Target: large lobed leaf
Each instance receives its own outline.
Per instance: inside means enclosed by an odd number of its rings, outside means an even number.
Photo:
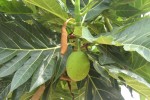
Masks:
[[[150,62],[150,57],[149,59],[150,53],[150,27],[149,29],[150,25],[150,18],[145,18],[132,24],[126,28],[122,31],[117,34],[115,39],[114,41],[118,43],[120,43],[120,45],[122,45],[126,51],[136,51],[138,53],[148,61]]]
[[[120,29],[116,31],[112,31],[112,34],[108,33],[103,35],[101,35],[98,37],[93,37],[88,29],[88,28],[83,27],[81,32],[79,32],[81,37],[85,39],[90,42],[95,42],[99,44],[105,44],[119,46],[123,46],[123,48],[127,51],[136,51],[138,53],[148,61],[150,62],[150,57],[149,59],[150,53],[150,23],[150,18],[148,17],[149,18],[144,18],[141,20],[137,21],[132,24],[127,26],[123,29]]]
[[[99,50],[103,53],[101,55],[97,55],[97,56],[99,60],[95,61],[96,65],[94,67],[97,71],[98,72],[107,79],[108,74],[107,76],[106,70],[108,72],[110,76],[114,77],[115,79],[120,80],[120,77],[124,80],[123,83],[126,84],[131,87],[135,90],[139,92],[139,93],[143,95],[147,98],[149,98],[150,91],[150,83],[149,66],[150,62],[146,61],[142,56],[135,52],[131,52],[123,51],[121,47],[109,46],[102,45],[104,46],[99,46]]]
[[[23,0],[1,0],[0,3],[0,12],[2,12],[14,14],[22,14],[25,13],[23,14],[28,13],[32,13],[32,11],[21,1]]]
[[[0,66],[1,64],[0,71],[0,77],[5,77],[9,75],[13,75],[14,74],[11,84],[10,92],[12,92],[13,91],[26,82],[30,79],[32,79],[31,85],[30,88],[31,91],[47,81],[52,77],[54,69],[54,67],[56,64],[54,61],[55,56],[56,58],[55,52],[61,47],[57,46],[56,47],[56,42],[58,42],[59,41],[52,37],[56,37],[55,33],[52,32],[46,29],[36,22],[29,17],[27,16],[13,16],[9,15],[12,17],[6,16],[9,18],[2,21],[6,21],[0,24],[0,35],[1,33],[0,42]],[[27,23],[30,20],[31,23],[33,20],[33,24],[31,25]],[[1,14],[1,18],[5,18]]]
[[[132,67],[130,67],[133,72],[139,75],[145,79],[149,84],[150,82],[150,76],[149,72],[150,70],[149,65],[150,67],[150,62],[148,62],[141,56],[135,52],[130,53],[132,54],[131,57],[130,62],[131,60],[131,65],[130,66]]]
[[[95,71],[97,70],[91,69],[90,72],[89,76],[88,74],[87,88],[86,93],[85,100],[95,100],[99,99],[100,100],[111,100],[109,99],[114,100],[124,100],[120,92],[121,91],[111,85],[110,81],[106,80],[105,78],[101,77],[102,76]]]
[[[63,20],[66,20],[68,16],[67,13],[68,12],[65,12],[62,8],[63,6],[64,8],[64,6],[63,2],[59,2],[61,1],[57,2],[57,0],[23,0],[26,2],[32,4],[41,8],[47,11],[53,15],[54,15]]]
[[[111,76],[117,79],[120,77],[124,79],[125,83],[126,84],[131,87],[139,93],[143,95],[148,99],[150,99],[150,84],[141,77],[138,75],[132,72],[126,70],[122,70],[114,67],[115,66],[110,66],[108,67],[107,67]]]
[[[47,81],[51,78],[54,72],[55,64],[55,59],[53,57],[53,53],[56,51],[50,51],[46,58],[44,59],[42,64],[40,65],[42,66],[37,69],[39,70],[35,72],[32,78],[31,86],[30,91],[31,91],[41,85]]]

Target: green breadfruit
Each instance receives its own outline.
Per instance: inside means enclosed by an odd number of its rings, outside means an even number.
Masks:
[[[75,81],[79,81],[83,79],[88,75],[90,68],[90,64],[89,60],[87,56],[84,52],[80,51],[75,51],[77,52],[72,52],[68,58],[67,61],[66,67],[67,73],[70,78]]]

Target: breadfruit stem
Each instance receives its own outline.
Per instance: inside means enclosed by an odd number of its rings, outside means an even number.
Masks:
[[[80,50],[81,44],[81,42],[79,38],[78,37],[76,41],[77,43],[77,50],[80,51],[81,49]]]
[[[81,25],[81,21],[80,8],[80,0],[75,0],[75,15],[76,25],[79,26]]]

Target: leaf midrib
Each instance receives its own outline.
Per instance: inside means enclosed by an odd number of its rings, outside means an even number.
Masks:
[[[49,50],[56,49],[60,48],[60,46],[56,46],[56,47],[47,48],[43,49],[18,49],[6,48],[0,47],[0,49],[6,50],[19,51],[45,51]]]

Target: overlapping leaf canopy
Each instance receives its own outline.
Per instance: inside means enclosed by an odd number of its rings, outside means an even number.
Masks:
[[[119,84],[126,84],[144,96],[148,99],[150,98],[150,67],[149,69],[150,61],[150,17],[146,17],[146,12],[150,11],[149,0],[99,0],[90,0],[94,2],[94,4],[88,4],[88,0],[82,0],[80,7],[88,11],[86,15],[82,16],[85,21],[84,26],[77,31],[76,35],[79,35],[84,42],[90,45],[87,53],[91,62],[91,69],[89,74],[86,79],[76,83],[72,82],[71,84],[73,88],[71,91],[67,82],[58,80],[59,78],[65,70],[65,64],[68,56],[72,50],[71,46],[68,47],[68,52],[62,57],[59,52],[60,44],[60,27],[65,20],[70,17],[74,17],[74,9],[71,1],[61,0],[22,0],[16,0],[8,1],[2,0],[0,3],[0,53],[0,85],[2,82],[5,84],[3,88],[0,87],[0,99],[3,99],[12,95],[13,99],[28,100],[34,94],[36,89],[42,84],[46,84],[47,88],[44,93],[43,99],[45,100],[63,98],[68,99],[72,98],[71,92],[73,92],[75,96],[75,100],[80,100],[84,98],[86,100],[97,100],[98,97],[101,100],[109,100],[110,98],[113,100],[124,100],[120,93]],[[104,20],[105,17],[109,19],[114,29],[109,32],[106,26]],[[70,25],[68,31],[74,30],[70,28],[74,25]],[[55,97],[57,94],[58,98]],[[18,15],[11,15],[16,14]]]
[[[1,59],[0,57],[0,62],[2,65],[0,69],[0,77],[6,77],[6,76],[14,74],[11,85],[11,91],[15,90],[17,88],[31,78],[32,74],[33,76],[31,84],[31,90],[32,90],[44,83],[51,78],[54,73],[55,68],[56,64],[55,58],[56,56],[56,51],[59,51],[60,46],[55,44],[57,43],[56,42],[52,42],[54,38],[53,38],[55,34],[54,33],[43,28],[38,23],[34,23],[34,27],[30,28],[32,26],[26,23],[26,19],[20,19],[20,22],[17,20],[5,20],[7,21],[1,23],[0,27],[1,31],[1,36],[0,45],[1,43],[0,51]],[[10,16],[15,19],[19,19],[20,16]],[[30,20],[33,21],[35,20]]]

